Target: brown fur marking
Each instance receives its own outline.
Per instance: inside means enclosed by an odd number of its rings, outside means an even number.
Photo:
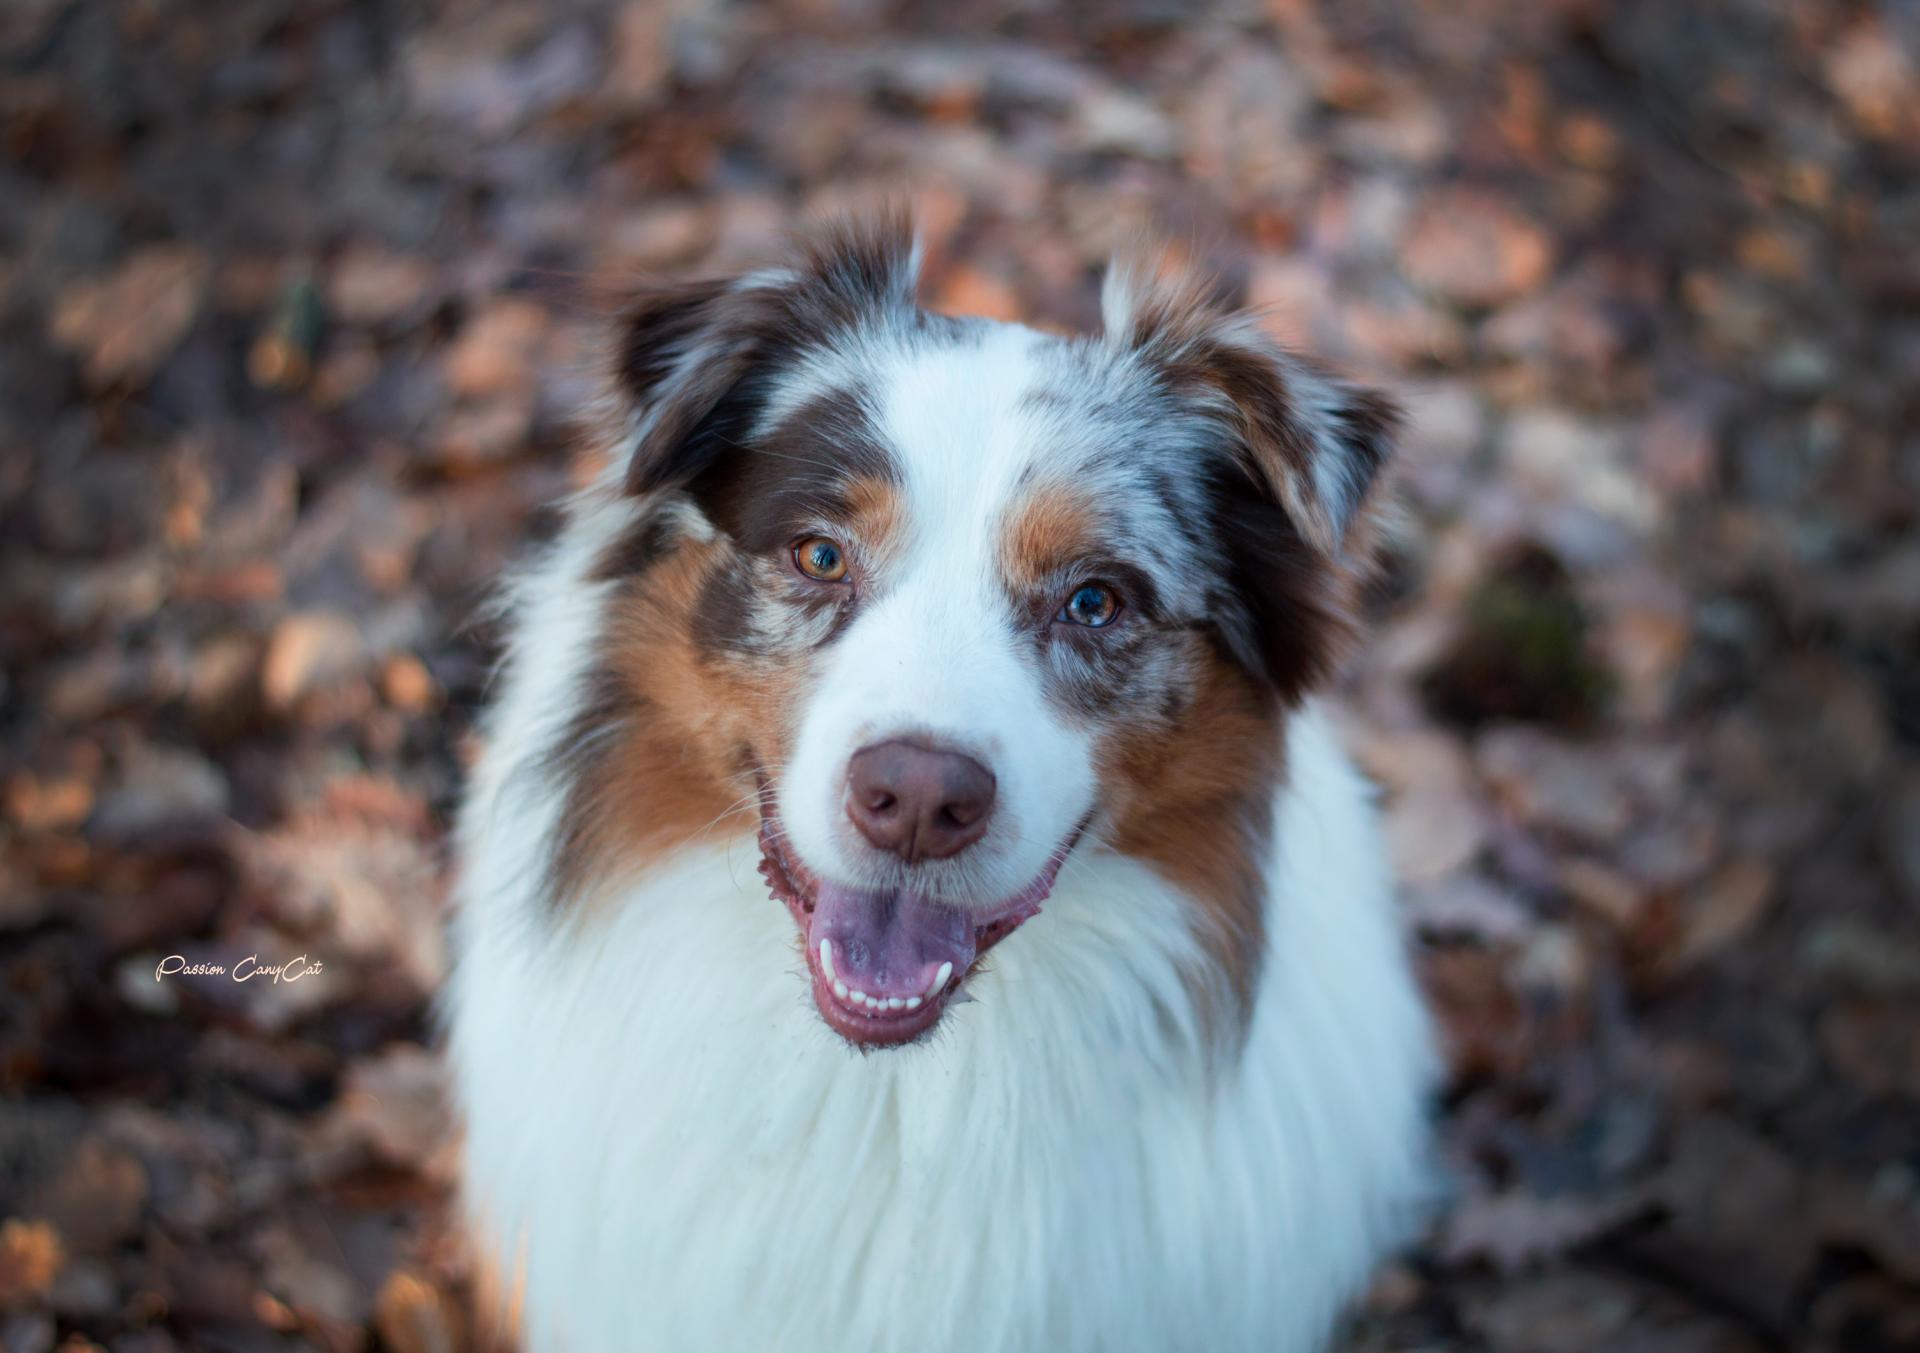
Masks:
[[[1050,581],[1058,571],[1097,553],[1100,518],[1084,495],[1060,485],[1045,485],[1028,494],[1010,516],[1001,536],[1002,571],[1013,588],[1036,588]]]
[[[1123,726],[1104,745],[1101,756],[1102,781],[1109,795],[1113,846],[1121,853],[1144,861],[1191,897],[1201,912],[1200,940],[1214,971],[1195,975],[1202,1009],[1209,1011],[1217,1033],[1239,1036],[1250,1017],[1265,950],[1265,865],[1272,829],[1272,807],[1282,773],[1281,710],[1274,698],[1234,665],[1209,652],[1199,655],[1200,679],[1192,699],[1172,722]]]
[[[562,746],[554,768],[570,780],[551,868],[551,895],[558,902],[580,895],[591,881],[643,868],[703,836],[728,836],[751,832],[757,824],[750,771],[757,764],[771,771],[785,760],[795,681],[788,664],[704,649],[695,638],[698,609],[709,580],[732,563],[733,548],[722,540],[686,545],[648,571],[644,585],[628,585],[612,600],[612,614],[587,706],[606,716]]]

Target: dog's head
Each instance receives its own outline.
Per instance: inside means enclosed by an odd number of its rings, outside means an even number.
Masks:
[[[566,758],[572,789],[556,863],[561,888],[577,890],[608,852],[667,849],[729,814],[757,811],[764,873],[800,928],[819,1011],[835,1031],[862,1045],[905,1043],[932,1028],[982,955],[1037,911],[1075,848],[1116,850],[1147,862],[1187,899],[1218,992],[1250,1000],[1263,946],[1261,872],[1279,775],[1284,712],[1330,669],[1363,545],[1365,515],[1393,419],[1386,403],[1275,347],[1250,320],[1212,308],[1193,285],[1114,271],[1103,295],[1105,334],[1068,340],[1012,325],[934,316],[915,305],[916,258],[903,221],[831,230],[786,267],[646,293],[625,316],[619,354],[621,490],[638,508],[592,573],[613,585],[605,639]]]

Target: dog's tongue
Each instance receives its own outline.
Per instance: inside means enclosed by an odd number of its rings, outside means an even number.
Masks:
[[[877,999],[927,996],[946,964],[948,975],[965,975],[977,954],[975,923],[969,916],[908,891],[864,891],[825,882],[818,891],[810,920],[808,943],[817,955],[823,940],[831,942],[832,969],[840,983]]]

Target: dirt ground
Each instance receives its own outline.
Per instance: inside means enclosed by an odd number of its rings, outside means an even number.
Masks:
[[[0,12],[0,1339],[7,1350],[457,1349],[466,1276],[446,1225],[450,1146],[431,1048],[448,822],[496,640],[477,609],[502,562],[552,523],[542,506],[574,479],[569,418],[591,392],[605,280],[763,259],[800,216],[891,189],[918,200],[936,307],[1081,327],[1095,318],[1098,265],[1120,234],[1148,228],[1268,312],[1279,333],[1397,391],[1409,409],[1399,530],[1371,644],[1343,683],[1352,743],[1381,785],[1423,970],[1450,1039],[1443,1131],[1454,1205],[1418,1249],[1379,1278],[1348,1346],[1540,1353],[1920,1349],[1920,40],[1912,4],[1627,1],[1184,4],[572,3],[11,0]],[[244,983],[155,973],[162,960],[228,963],[314,963]]]

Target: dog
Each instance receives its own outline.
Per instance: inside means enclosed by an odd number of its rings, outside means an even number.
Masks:
[[[1315,696],[1342,655],[1372,553],[1396,413],[1385,399],[1294,355],[1169,269],[1115,266],[1102,286],[1102,333],[1075,337],[921,309],[911,222],[892,212],[816,230],[782,266],[643,291],[619,317],[599,476],[568,503],[558,539],[509,586],[507,656],[459,822],[455,959],[446,1005],[471,1233],[510,1298],[512,1333],[530,1350],[1312,1350],[1423,1208],[1433,1053],[1368,789],[1339,748]]]

